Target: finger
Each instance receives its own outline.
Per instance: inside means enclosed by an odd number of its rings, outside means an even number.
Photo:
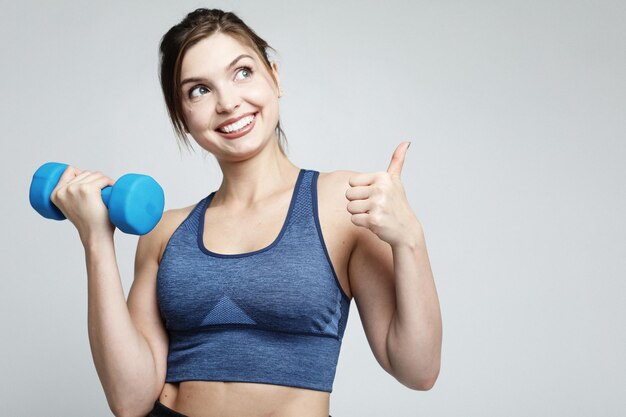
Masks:
[[[59,179],[51,194],[51,198],[54,198],[57,192],[64,189],[74,182],[79,181],[87,175],[88,175],[88,171],[82,171],[74,167],[68,166],[64,172]]]
[[[93,173],[90,171],[82,171],[82,172],[73,178],[68,181],[65,185],[67,185],[75,183],[80,182],[87,177]]]
[[[411,142],[406,141],[397,146],[393,154],[392,158],[387,170],[388,174],[400,177],[401,171],[404,163],[406,152]]]
[[[115,180],[112,179],[101,174],[101,176],[97,177],[90,181],[89,180],[89,184],[92,184],[102,189],[108,186],[112,186],[115,184]]]
[[[350,201],[347,205],[347,211],[353,214],[358,214],[367,213],[371,208],[371,204],[372,204],[370,200],[353,200],[355,201]]]
[[[360,173],[353,175],[349,179],[349,185],[353,187],[358,186],[367,186],[372,184],[375,182],[376,178],[379,174],[375,172],[371,173]]]
[[[352,223],[358,226],[365,227],[367,228],[369,214],[363,213],[361,214],[355,214],[351,216],[351,219]]]
[[[346,190],[345,197],[349,200],[357,200],[366,199],[370,197],[371,193],[371,188],[368,186],[357,186],[355,187],[351,187]]]
[[[62,174],[59,178],[59,180],[56,184],[63,184],[67,183],[78,175],[79,175],[81,171],[75,167],[68,165]]]
[[[98,171],[93,171],[95,172],[92,172],[88,175],[83,178],[82,178],[81,182],[84,183],[91,183],[99,179],[100,178],[104,177],[104,174],[102,172]]]

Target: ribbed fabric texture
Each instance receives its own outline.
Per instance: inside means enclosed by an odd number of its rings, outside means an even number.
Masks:
[[[197,380],[254,382],[289,386],[331,392],[343,336],[349,313],[350,301],[341,288],[327,251],[320,229],[317,202],[317,187],[318,171],[301,169],[296,182],[287,216],[277,238],[266,248],[243,254],[220,254],[209,251],[203,244],[204,217],[215,191],[200,201],[173,234],[167,244],[157,275],[157,297],[161,314],[170,338],[166,382]]]

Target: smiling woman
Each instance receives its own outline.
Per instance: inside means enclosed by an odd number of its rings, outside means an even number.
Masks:
[[[203,51],[208,50],[215,53],[220,61],[229,59],[236,49],[247,51],[240,54],[223,66],[224,71],[223,75],[233,75],[229,74],[241,60],[250,64],[236,68],[234,76],[239,81],[253,77],[255,68],[264,70],[265,79],[271,73],[272,80],[280,90],[276,64],[271,62],[268,51],[274,49],[233,13],[214,10],[198,9],[187,16],[180,24],[173,27],[162,37],[161,46],[160,81],[171,122],[180,141],[189,148],[190,144],[187,134],[190,132],[185,119],[185,103],[190,109],[190,104],[211,90],[207,85],[211,81],[202,75],[202,63],[211,62],[208,56],[202,56]],[[230,44],[226,47],[228,55],[219,54],[211,49],[211,45],[201,45],[197,48],[192,47],[207,42],[209,37],[213,35],[226,35],[224,40]],[[278,119],[275,128],[281,153],[285,154],[286,138]],[[189,67],[197,63],[200,74],[194,74]],[[197,49],[196,54],[200,57],[193,57],[187,53],[189,49]],[[188,64],[183,68],[183,56]],[[281,90],[278,97],[282,96]]]
[[[247,134],[254,129],[256,133],[238,146],[254,146],[253,138],[274,141],[278,127],[278,100],[281,95],[278,74],[274,64],[269,71],[262,65],[262,58],[256,55],[253,50],[229,35],[221,33],[216,33],[199,41],[187,50],[181,64],[180,100],[182,105],[183,123],[187,132],[191,134],[199,145],[220,159],[220,156],[227,157],[232,150],[233,143],[227,143],[227,152],[222,152],[224,145],[220,138],[237,139]],[[250,106],[237,112],[235,108],[241,104]],[[225,120],[223,114],[238,113],[235,117],[231,117]],[[222,138],[215,137],[216,131]],[[237,57],[231,61],[232,55]]]
[[[197,9],[172,28],[161,39],[160,80],[171,123],[180,142],[190,147],[188,136],[217,159],[223,174],[222,185],[192,206],[166,211],[156,228],[139,238],[135,261],[135,276],[126,303],[120,290],[112,228],[104,216],[85,215],[71,223],[82,225],[89,283],[89,336],[94,361],[111,410],[118,416],[260,416],[329,417],[330,398],[352,298],[356,301],[371,350],[382,368],[413,390],[430,390],[438,376],[441,347],[441,322],[439,307],[421,225],[410,208],[399,176],[409,142],[399,144],[386,172],[362,173],[351,171],[320,172],[295,166],[286,156],[279,119],[280,80],[277,65],[268,58],[269,45],[235,15],[219,10]],[[69,212],[85,213],[94,206],[97,184],[81,176],[70,180],[92,190],[91,205],[85,205],[81,196],[61,202],[66,212],[69,206],[89,208]]]

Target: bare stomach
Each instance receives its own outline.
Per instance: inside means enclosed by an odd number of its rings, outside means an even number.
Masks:
[[[186,381],[178,383],[166,383],[158,400],[165,406],[190,417],[325,417],[329,417],[329,403],[330,393],[326,392],[293,387],[267,384],[234,382],[204,381]]]

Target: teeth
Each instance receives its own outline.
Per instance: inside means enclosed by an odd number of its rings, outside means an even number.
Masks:
[[[234,123],[221,128],[219,130],[226,133],[231,133],[235,131],[240,130],[252,122],[254,118],[254,115],[250,115],[245,117]]]

